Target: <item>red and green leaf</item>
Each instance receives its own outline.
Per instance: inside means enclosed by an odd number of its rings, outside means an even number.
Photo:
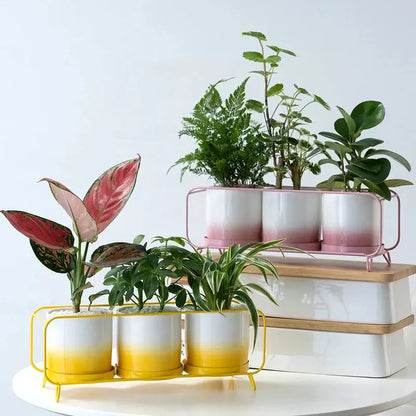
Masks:
[[[91,260],[88,264],[95,267],[107,267],[122,264],[127,262],[134,261],[138,260],[142,258],[146,255],[146,250],[144,246],[136,244],[126,243],[112,243],[98,247],[93,253],[91,257]]]
[[[81,241],[86,241],[93,242],[97,240],[97,224],[90,214],[87,208],[82,200],[66,187],[62,184],[54,180],[48,178],[44,178],[40,181],[48,181],[52,193],[57,201],[64,209],[71,218],[72,218],[75,231]]]
[[[140,156],[135,159],[126,161],[111,168],[106,171],[96,180],[88,191],[84,198],[84,202],[89,212],[96,222],[98,229],[98,233],[101,233],[114,219],[123,208],[130,196],[135,186],[137,175],[140,165]]]
[[[2,212],[9,221],[16,229],[27,237],[42,245],[52,249],[65,249],[73,247],[74,241],[74,237],[70,229],[53,221],[22,211],[9,210],[9,211],[2,210]]]
[[[41,245],[31,239],[30,242],[31,246],[35,255],[42,264],[51,270],[58,273],[69,273],[74,269],[76,262],[73,256],[67,250],[51,249],[42,245]]]

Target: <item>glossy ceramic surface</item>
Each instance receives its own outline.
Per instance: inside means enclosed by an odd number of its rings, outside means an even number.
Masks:
[[[360,195],[352,194],[331,194],[327,193],[322,195],[322,250],[332,252],[349,252],[370,253],[375,252],[381,243],[380,238],[380,217],[381,213],[379,200],[370,194],[364,194]]]
[[[398,322],[412,313],[410,298],[409,282],[406,278],[391,282],[369,282],[334,280],[313,278],[280,276],[278,280],[269,278],[269,284],[265,283],[260,275],[244,274],[239,278],[245,283],[251,282],[259,284],[271,292],[279,305],[275,305],[263,295],[253,292],[253,299],[257,307],[267,316],[272,316],[303,319],[313,319],[349,322],[382,324]]]
[[[384,335],[376,335],[333,332],[276,328],[267,328],[266,351],[267,351],[264,369],[320,374],[371,377],[385,377],[393,374],[406,366],[406,353],[403,334],[403,330]],[[260,364],[262,341],[260,339],[256,346],[256,351],[250,359],[250,364],[255,367]]]
[[[198,313],[185,315],[186,359],[185,371],[194,374],[216,374],[236,372],[245,372],[248,368],[249,336],[249,322],[248,311],[245,310],[241,311],[218,313]]]
[[[124,378],[136,378],[156,376],[163,376],[179,374],[182,372],[181,355],[181,318],[180,314],[161,314],[157,315],[148,315],[118,316],[117,347],[118,360],[117,365],[117,374]],[[119,312],[125,312],[122,307]]]
[[[262,231],[263,241],[269,241],[277,239],[285,238],[285,244],[303,249],[316,251],[320,249],[321,219],[321,202],[322,194],[317,192],[271,192],[263,191],[263,198],[262,221]]]
[[[65,315],[64,318],[53,319],[49,324],[47,328],[46,343],[47,347],[46,354],[46,365],[48,377],[55,382],[73,382],[87,379],[92,380],[106,378],[110,377],[114,374],[114,370],[111,364],[112,346],[112,317],[95,318],[91,317],[75,318]],[[52,316],[56,316],[56,311],[54,311]]]
[[[206,193],[206,213],[207,233],[206,244],[216,246],[227,246],[234,243],[244,243],[261,241],[262,205],[262,195],[261,191],[244,190],[208,189]]]

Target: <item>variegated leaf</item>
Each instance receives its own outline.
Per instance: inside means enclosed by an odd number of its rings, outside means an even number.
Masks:
[[[114,219],[125,205],[131,194],[134,188],[141,160],[140,156],[135,159],[126,161],[111,168],[106,171],[96,180],[88,191],[84,198],[84,202],[89,212],[96,222],[98,227],[98,233],[102,232]]]
[[[142,258],[146,255],[146,250],[144,246],[135,244],[127,243],[120,243],[116,242],[101,246],[94,251],[91,257],[91,261],[87,264],[96,267],[105,267],[119,265],[127,262],[134,261],[138,260]]]
[[[1,211],[9,221],[16,229],[27,237],[42,245],[52,249],[64,249],[73,247],[74,241],[74,237],[70,229],[62,225],[55,222],[26,212],[10,210],[6,211]]]
[[[58,273],[69,273],[74,269],[75,265],[75,260],[71,254],[67,250],[51,249],[47,247],[41,245],[30,239],[31,246],[35,255],[42,264],[51,270]]]
[[[65,186],[57,181],[48,178],[44,178],[40,180],[48,182],[52,193],[57,201],[64,209],[73,221],[73,226],[76,233],[81,240],[82,241],[86,241],[93,242],[97,240],[97,224],[88,211],[83,201]]]

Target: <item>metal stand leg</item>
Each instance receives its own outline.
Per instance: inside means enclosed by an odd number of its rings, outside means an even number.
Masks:
[[[254,378],[252,374],[248,374],[248,376],[251,386],[254,391],[256,390],[256,384],[254,380]]]
[[[61,390],[61,385],[57,385],[56,387],[55,394],[55,398],[56,402],[59,402]]]

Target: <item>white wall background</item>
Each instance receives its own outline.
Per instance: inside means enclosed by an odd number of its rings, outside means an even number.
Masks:
[[[0,97],[1,179],[0,208],[26,210],[69,225],[66,215],[51,197],[47,185],[35,181],[46,176],[59,180],[82,196],[95,178],[107,168],[141,153],[142,163],[135,191],[124,211],[100,237],[98,242],[131,241],[136,234],[157,235],[183,235],[185,223],[184,204],[186,192],[193,186],[207,184],[207,179],[188,176],[180,183],[178,170],[165,175],[169,166],[193,147],[189,139],[177,137],[182,117],[188,114],[209,84],[221,78],[237,77],[233,87],[254,67],[241,57],[242,51],[256,48],[254,40],[241,36],[242,31],[255,30],[266,33],[271,42],[297,52],[297,58],[287,58],[281,66],[280,79],[286,83],[295,82],[324,97],[334,107],[339,104],[350,111],[358,102],[369,99],[381,100],[385,105],[388,116],[374,134],[385,140],[385,147],[405,155],[416,170],[415,134],[416,56],[414,52],[416,3],[412,0],[291,0],[209,0],[122,0],[0,0]],[[27,240],[2,219],[0,223],[0,272],[2,287],[0,318],[3,334],[0,338],[0,348],[3,367],[0,376],[0,401],[10,414],[47,414],[18,400],[10,391],[13,373],[28,365],[28,325],[31,312],[40,305],[68,303],[69,290],[66,278],[47,271],[33,256]],[[414,246],[416,193],[414,187],[400,189],[403,206],[403,242],[393,254],[394,262],[414,263]],[[330,130],[338,114],[334,108],[331,112],[317,111],[313,115],[315,131]],[[259,80],[253,78],[249,87],[250,97],[261,97]],[[416,175],[398,167],[396,176],[416,181]],[[307,178],[307,185],[316,184],[316,178]],[[98,286],[98,275],[92,282]]]

